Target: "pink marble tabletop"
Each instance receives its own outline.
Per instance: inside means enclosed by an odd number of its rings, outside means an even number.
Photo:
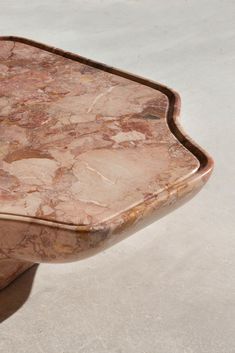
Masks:
[[[0,37],[0,290],[33,264],[41,262],[62,262],[78,260],[96,253],[114,244],[188,200],[204,185],[212,171],[213,160],[183,132],[178,123],[180,100],[176,93],[162,85],[98,63],[80,56],[22,38]]]
[[[27,44],[8,40],[0,41],[0,204],[0,213],[34,217],[41,219],[76,225],[94,225],[104,222],[160,193],[165,189],[188,178],[198,170],[200,163],[197,157],[182,145],[174,135],[170,132],[166,117],[168,111],[169,101],[167,96],[158,90],[131,80]]]

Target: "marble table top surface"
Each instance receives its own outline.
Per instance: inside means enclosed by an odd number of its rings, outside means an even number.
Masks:
[[[0,213],[22,216],[75,225],[96,225],[111,219],[117,215],[133,208],[151,198],[157,198],[160,193],[169,189],[196,173],[200,166],[198,158],[181,143],[170,130],[167,118],[169,107],[169,99],[164,92],[132,80],[87,64],[73,60],[30,44],[1,39],[0,44],[0,185]]]

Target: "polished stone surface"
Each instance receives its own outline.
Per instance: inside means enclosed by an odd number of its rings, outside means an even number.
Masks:
[[[183,353],[235,353],[234,294],[235,290],[234,271],[235,266],[234,249],[235,245],[234,230],[234,172],[234,57],[235,53],[234,1],[190,1],[96,1],[33,1],[1,1],[0,23],[1,35],[13,34],[31,38],[80,54],[164,83],[179,90],[182,97],[182,124],[187,132],[213,155],[217,165],[209,182],[200,193],[189,203],[131,237],[106,251],[86,260],[62,265],[40,264],[30,294],[29,289],[33,268],[6,289],[5,295],[0,295],[0,319],[8,317],[0,326],[0,351],[12,353],[64,353],[121,353],[166,352]],[[24,306],[20,307],[24,298],[28,298]],[[18,304],[19,310],[12,315]]]
[[[196,157],[182,145],[169,130],[166,118],[169,104],[168,97],[160,91],[119,76],[109,73],[26,44],[2,39],[0,43],[0,63],[2,70],[0,74],[0,148],[1,152],[0,163],[0,213],[14,214],[76,225],[96,225],[132,208],[189,176],[195,174],[200,164]]]
[[[207,181],[212,171],[213,163],[211,157],[192,141],[181,129],[178,122],[180,107],[180,96],[164,86],[66,52],[24,38],[10,37],[0,37],[0,63],[2,70],[0,77],[1,109],[0,134],[1,138],[0,181],[0,290],[34,263],[47,262],[64,262],[82,259],[107,248],[177,207],[196,194]]]

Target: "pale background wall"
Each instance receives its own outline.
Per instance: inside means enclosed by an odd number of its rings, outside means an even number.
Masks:
[[[59,47],[167,84],[180,92],[182,99],[182,124],[188,133],[215,157],[216,168],[210,181],[199,195],[183,207],[111,249],[83,262],[63,265],[40,265],[29,298],[21,308],[9,317],[13,306],[20,304],[22,293],[26,290],[29,273],[0,294],[1,311],[9,316],[0,326],[0,351],[11,353],[80,353],[123,353],[235,353],[235,279],[234,160],[235,146],[234,105],[235,83],[235,1],[169,0],[102,0],[92,1],[80,0],[54,1],[0,0],[0,34],[24,36]]]

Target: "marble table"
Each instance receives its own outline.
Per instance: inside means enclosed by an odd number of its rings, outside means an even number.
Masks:
[[[177,207],[197,193],[209,178],[213,167],[213,162],[210,156],[187,136],[179,125],[180,99],[177,93],[162,85],[71,53],[26,39],[13,37],[0,37],[0,289],[4,287],[35,263],[48,262],[53,263],[75,261],[92,255],[116,243]]]

